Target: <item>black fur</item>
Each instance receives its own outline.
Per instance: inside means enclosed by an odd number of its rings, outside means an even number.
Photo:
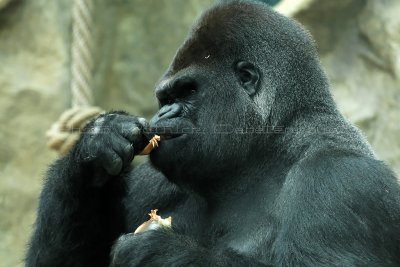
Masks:
[[[77,145],[69,155],[59,160],[51,167],[41,196],[38,216],[26,260],[28,266],[163,266],[400,266],[400,187],[394,175],[375,155],[358,130],[342,117],[332,99],[326,77],[320,65],[312,39],[306,31],[295,22],[276,13],[263,4],[247,1],[230,1],[213,7],[203,15],[177,53],[170,67],[156,88],[156,95],[160,103],[160,110],[147,125],[142,119],[122,113],[109,113],[89,124]],[[136,235],[131,234],[147,217],[147,212],[158,207],[161,217],[173,216],[173,229],[154,230]],[[154,133],[160,134],[164,139],[151,155],[151,161],[131,170],[128,163]]]

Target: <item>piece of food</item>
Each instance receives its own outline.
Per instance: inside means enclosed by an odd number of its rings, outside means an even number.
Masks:
[[[141,155],[146,155],[150,154],[151,151],[156,147],[158,147],[158,143],[161,139],[159,135],[153,135],[155,136],[151,138],[148,145],[138,154]]]
[[[156,229],[160,227],[166,227],[170,228],[172,223],[172,218],[170,215],[168,218],[164,219],[162,218],[158,215],[157,214],[158,209],[154,209],[148,214],[150,217],[150,219],[142,224],[135,230],[134,234],[141,233],[146,232],[144,231],[152,230]]]

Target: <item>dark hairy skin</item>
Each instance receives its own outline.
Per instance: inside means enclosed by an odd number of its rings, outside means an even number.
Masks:
[[[265,4],[248,1],[227,1],[206,11],[195,25],[155,89],[161,108],[150,121],[121,112],[110,112],[92,121],[86,128],[79,142],[70,153],[53,164],[48,173],[40,199],[37,218],[26,256],[26,266],[400,266],[400,187],[392,171],[376,157],[358,130],[341,116],[331,96],[327,79],[320,65],[312,38],[299,24],[272,11]],[[162,217],[172,216],[172,229],[157,229],[134,235],[133,231],[147,219],[147,213],[156,207]],[[132,168],[129,163],[141,151],[153,134],[159,134],[162,139],[157,149],[153,150],[148,163]]]

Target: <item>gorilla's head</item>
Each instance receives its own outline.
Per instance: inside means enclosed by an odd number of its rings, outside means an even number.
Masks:
[[[212,7],[202,15],[175,56],[169,68],[156,87],[156,94],[161,108],[151,121],[151,125],[163,137],[160,147],[152,153],[151,160],[168,178],[177,182],[199,186],[206,180],[208,184],[215,179],[223,179],[248,170],[263,161],[272,145],[271,128],[287,123],[300,112],[332,106],[325,99],[330,99],[325,76],[321,70],[313,42],[308,33],[297,23],[273,11],[265,4],[246,1],[232,1]]]

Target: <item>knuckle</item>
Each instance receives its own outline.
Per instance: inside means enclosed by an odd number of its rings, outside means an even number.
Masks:
[[[145,118],[141,117],[140,117],[137,119],[140,125],[145,128],[148,126],[148,122]]]
[[[133,136],[138,135],[142,132],[141,131],[139,127],[135,126],[133,127],[132,127],[131,131],[130,131]]]
[[[114,167],[119,167],[119,165],[122,165],[122,161],[120,157],[117,156],[112,159],[111,160],[111,165]]]

